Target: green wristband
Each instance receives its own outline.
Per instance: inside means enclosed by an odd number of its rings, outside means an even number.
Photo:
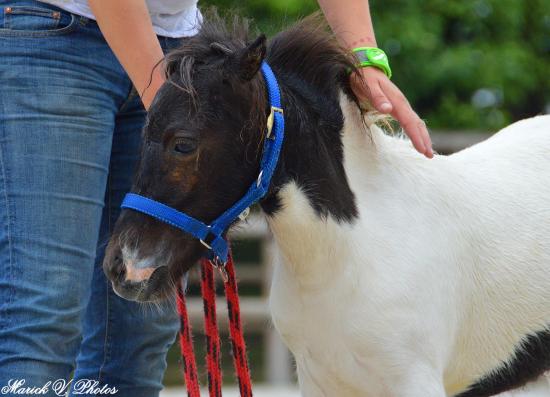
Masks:
[[[357,66],[362,67],[372,66],[377,68],[381,70],[385,73],[388,78],[391,78],[392,74],[389,64],[388,58],[384,51],[378,48],[374,47],[360,47],[352,50],[359,62]]]

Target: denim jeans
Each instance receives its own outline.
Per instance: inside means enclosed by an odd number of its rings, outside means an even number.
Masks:
[[[173,301],[152,308],[123,300],[114,293],[101,268],[102,250],[117,216],[123,195],[129,188],[138,153],[145,112],[129,79],[105,41],[95,21],[69,13],[55,7],[32,0],[0,0],[0,395],[22,395],[5,388],[10,380],[25,380],[24,387],[39,387],[59,379],[68,379],[74,369],[73,385],[80,379],[96,380],[118,390],[116,397],[158,396],[166,364],[165,356],[177,333],[178,321]],[[179,42],[175,39],[159,38],[165,50]],[[48,396],[57,395],[50,384]]]

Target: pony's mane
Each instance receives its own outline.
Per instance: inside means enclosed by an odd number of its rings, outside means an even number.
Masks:
[[[303,19],[275,36],[269,41],[266,60],[276,72],[297,76],[323,90],[333,89],[335,83],[343,83],[345,90],[351,93],[346,75],[356,68],[350,55],[340,47],[321,14],[317,12]],[[197,35],[184,40],[182,45],[168,54],[165,60],[165,72],[168,80],[190,94],[194,93],[192,78],[194,67],[200,64],[206,65],[206,60],[213,56],[212,43],[219,44],[218,48],[225,49],[229,52],[235,52],[242,49],[257,37],[257,30],[252,28],[249,20],[235,15],[221,17],[214,8],[204,13],[204,19]]]
[[[350,92],[348,74],[355,70],[355,65],[350,54],[339,45],[329,28],[321,12],[316,12],[298,22],[289,28],[279,33],[272,39],[268,48],[267,60],[274,70],[287,74],[291,73],[312,84],[324,91],[333,89],[335,84],[341,83],[345,89]]]
[[[194,36],[182,39],[182,45],[168,53],[165,58],[165,74],[168,81],[177,86],[192,96],[195,92],[193,88],[193,72],[196,65],[205,64],[207,59],[212,56],[213,52],[211,45],[214,43],[219,43],[229,51],[234,52],[245,47],[249,39],[250,23],[248,19],[240,17],[236,15],[224,18],[219,15],[214,7],[203,13],[204,17],[198,33]]]

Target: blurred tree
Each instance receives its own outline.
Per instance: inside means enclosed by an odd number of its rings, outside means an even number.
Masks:
[[[515,120],[545,112],[550,103],[550,80],[546,77],[550,69],[550,2],[546,0],[478,0],[460,1],[436,0],[414,1],[392,1],[372,0],[371,4],[379,45],[389,53],[396,73],[395,81],[405,93],[418,112],[427,119],[430,127],[497,129]]]
[[[394,72],[394,80],[431,128],[497,129],[515,120],[550,111],[550,0],[370,0],[371,8],[379,45],[389,54]],[[299,18],[319,9],[315,0],[201,0],[199,4],[203,7],[214,5],[221,9],[233,9],[254,19],[262,32],[273,34]]]

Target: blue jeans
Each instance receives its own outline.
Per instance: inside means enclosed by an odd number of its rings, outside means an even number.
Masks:
[[[22,395],[4,388],[10,380],[25,380],[25,387],[41,387],[52,381],[68,379],[74,369],[73,386],[80,379],[96,380],[118,390],[117,397],[158,396],[166,364],[165,356],[177,333],[178,321],[173,301],[153,308],[124,300],[115,295],[101,270],[102,252],[118,214],[122,196],[130,189],[131,178],[138,155],[145,112],[131,82],[106,43],[95,21],[66,12],[55,7],[31,0],[0,0],[0,395]],[[165,49],[178,43],[176,39],[159,38]],[[48,396],[57,395],[50,384]]]

